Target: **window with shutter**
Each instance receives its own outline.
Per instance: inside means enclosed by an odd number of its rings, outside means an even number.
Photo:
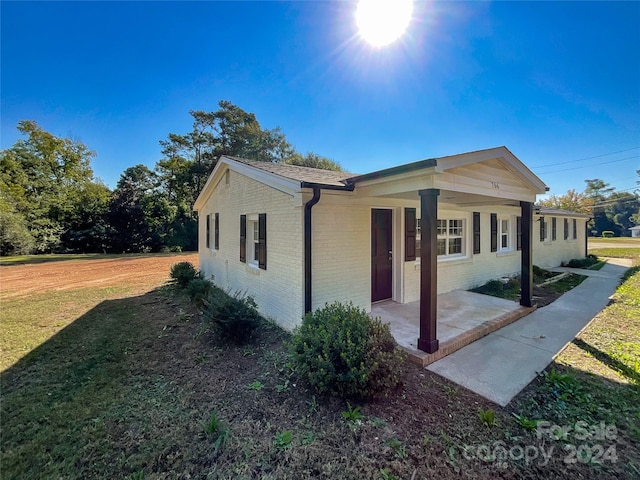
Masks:
[[[552,241],[555,241],[557,238],[557,219],[556,217],[552,217]]]
[[[490,217],[491,223],[491,252],[497,252],[498,248],[498,223],[497,214],[491,213]]]
[[[210,215],[206,215],[206,236],[205,241],[207,250],[209,247],[210,249]]]
[[[214,226],[214,248],[215,250],[219,250],[219,213],[215,213]]]
[[[577,239],[577,220],[575,219],[573,219],[573,239]]]
[[[517,250],[522,250],[522,217],[518,216],[517,218],[516,216],[516,242]]]
[[[247,222],[246,215],[241,215],[240,218],[240,261],[246,263],[246,230]]]
[[[540,241],[543,242],[546,240],[547,230],[547,222],[546,222],[544,217],[540,217]]]
[[[265,212],[258,215],[258,265],[260,269],[266,270],[267,266],[267,225],[266,220],[267,216]]]
[[[481,237],[480,216],[480,212],[473,212],[473,254],[481,254]]]
[[[416,212],[416,208],[405,208],[404,212],[405,216],[405,261],[411,261],[416,259],[416,246],[417,240],[416,235],[417,231]]]
[[[564,221],[564,240],[567,240],[569,237],[569,226],[568,219],[565,218]]]

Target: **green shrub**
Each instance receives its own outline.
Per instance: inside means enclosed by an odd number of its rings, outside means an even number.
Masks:
[[[204,304],[207,297],[213,288],[213,284],[209,281],[205,279],[200,277],[196,277],[189,282],[186,288],[188,294],[192,300],[196,303],[200,305]]]
[[[194,265],[189,262],[180,262],[172,266],[170,272],[170,276],[174,282],[176,284],[184,288],[193,280],[198,276],[198,272]]]
[[[571,259],[567,264],[568,267],[575,268],[587,268],[599,262],[598,257],[590,253],[587,257],[578,259]]]
[[[398,349],[387,325],[381,323],[379,319],[373,319],[362,309],[355,307],[350,303],[346,305],[336,302],[306,315],[301,326],[295,330],[290,342],[290,351],[300,373],[317,391],[343,397],[365,398],[378,396],[398,384],[405,355]]]
[[[615,233],[612,231],[602,231],[602,237],[605,238],[610,238],[614,237]]]
[[[212,285],[205,301],[204,300],[205,309],[203,314],[206,321],[210,321],[220,336],[237,344],[243,344],[248,342],[261,321],[261,317],[257,310],[257,305],[251,297],[242,295],[239,291],[231,295]]]

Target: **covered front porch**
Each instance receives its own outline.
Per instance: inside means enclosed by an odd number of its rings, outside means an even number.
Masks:
[[[410,360],[423,366],[430,364],[483,337],[519,319],[533,311],[535,307],[522,306],[517,302],[461,290],[456,290],[437,296],[437,326],[439,349],[432,353],[427,353],[419,349],[417,343],[420,336],[420,302],[400,303],[388,300],[372,304],[371,316],[380,318],[382,322],[390,325],[391,332],[399,346],[408,352]]]
[[[535,195],[546,192],[546,185],[503,146],[493,149],[422,161],[352,178],[356,195],[373,199],[371,227],[372,315],[389,319],[393,333],[400,345],[415,353],[416,359],[425,365],[532,311],[532,237]],[[518,304],[451,289],[463,288],[517,272],[520,276],[521,297]],[[406,202],[402,210],[384,213],[384,207],[398,201]],[[439,270],[446,275],[446,287],[439,282]],[[396,302],[375,303],[389,298]]]

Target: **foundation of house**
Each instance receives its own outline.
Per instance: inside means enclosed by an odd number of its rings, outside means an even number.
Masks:
[[[535,310],[535,307],[521,307],[518,302],[466,291],[458,290],[437,296],[437,336],[440,346],[437,352],[429,354],[418,349],[417,342],[419,335],[419,301],[403,304],[388,300],[372,304],[371,316],[380,318],[382,322],[389,324],[391,332],[399,346],[407,352],[411,361],[425,366],[448,355],[494,331],[519,319]]]

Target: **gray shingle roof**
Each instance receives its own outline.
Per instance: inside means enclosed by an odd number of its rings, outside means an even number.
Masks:
[[[340,172],[328,170],[284,164],[259,161],[250,160],[242,158],[225,155],[225,157],[230,159],[285,178],[298,181],[324,185],[337,186],[346,186],[345,180],[355,175],[348,172]]]
[[[590,218],[590,216],[586,214],[579,213],[566,210],[547,207],[542,207],[542,205],[539,209],[540,215],[560,216],[564,216],[582,218]]]

